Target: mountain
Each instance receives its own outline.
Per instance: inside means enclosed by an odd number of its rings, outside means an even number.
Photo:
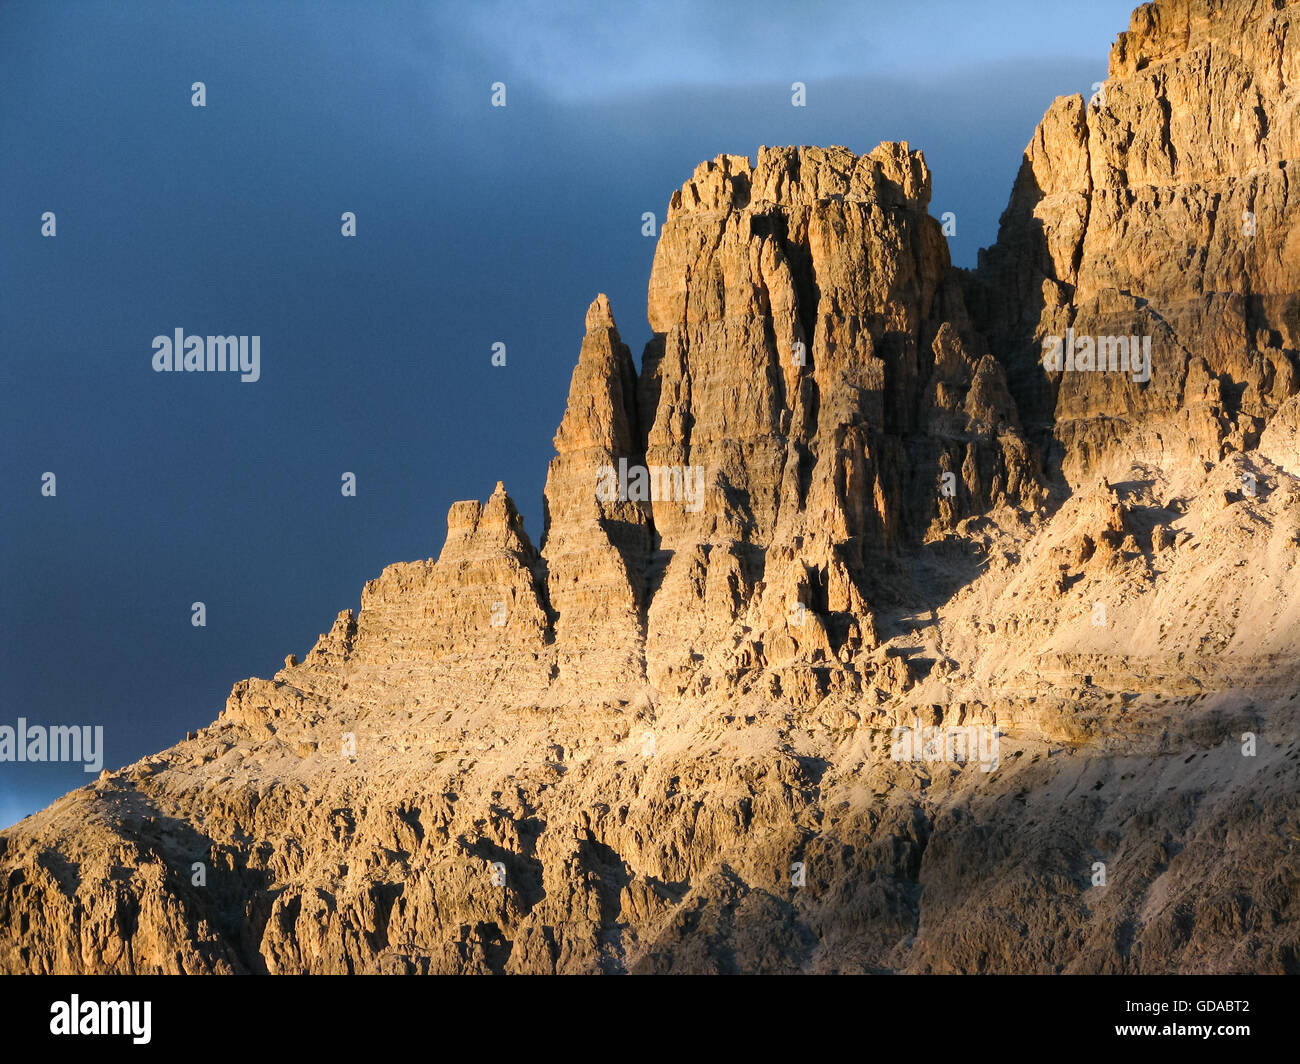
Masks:
[[[972,272],[952,268],[921,152],[893,142],[860,157],[843,148],[781,147],[704,162],[671,198],[648,286],[652,337],[637,368],[604,295],[592,301],[546,481],[546,528],[535,546],[501,483],[486,502],[455,502],[439,558],[388,566],[301,661],[291,655],[274,678],[240,681],[213,725],[63,798],[0,835],[0,970],[8,972],[1300,972],[1300,665],[1300,217],[1300,2],[1176,0],[1141,6],[1117,42],[1099,95],[1057,99],[1031,140],[997,239]]]

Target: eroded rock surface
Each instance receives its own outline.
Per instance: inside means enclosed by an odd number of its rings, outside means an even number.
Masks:
[[[546,483],[546,528],[536,549],[502,484],[486,500],[454,503],[439,558],[388,566],[308,653],[271,678],[240,681],[214,724],[166,751],[110,773],[0,835],[0,970],[15,972],[1294,972],[1300,969],[1300,701],[1300,383],[1300,224],[1295,217],[1300,4],[1255,0],[1179,0],[1140,7],[1114,49],[1102,98],[1057,100],[1031,141],[996,244],[972,274],[952,270],[921,153],[896,143],[859,157],[842,148],[771,148],[703,163],[672,198],[649,282],[650,341],[638,372],[604,295],[591,304]],[[1043,338],[1084,334],[1152,337],[1152,374],[1046,372]]]
[[[1094,98],[1061,97],[1049,109],[1028,148],[996,245],[987,251],[969,284],[976,315],[1007,364],[1021,412],[1035,435],[1055,438],[1054,456],[1073,485],[1133,457],[1164,465],[1219,460],[1229,451],[1254,448],[1264,425],[1298,387],[1294,354],[1300,346],[1300,226],[1296,222],[1300,150],[1300,4],[1167,0],[1138,8],[1111,53],[1108,79]],[[1044,336],[1064,337],[1067,327],[1077,336],[1151,337],[1150,381],[1122,373],[1045,373],[1040,364]]]

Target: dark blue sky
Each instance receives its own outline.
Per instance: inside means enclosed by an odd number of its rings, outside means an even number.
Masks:
[[[275,672],[287,652],[302,654],[386,563],[437,555],[451,501],[484,497],[503,478],[538,541],[544,475],[590,299],[607,291],[623,336],[637,356],[648,337],[644,298],[654,241],[641,235],[642,212],[658,215],[698,162],[724,152],[753,155],[760,144],[842,144],[863,153],[883,139],[905,139],[924,150],[936,178],[932,213],[957,212],[954,260],[967,266],[993,237],[1026,141],[1054,95],[1086,91],[1105,75],[1108,45],[1126,25],[1131,4],[930,3],[922,15],[895,3],[691,4],[658,2],[632,14],[608,3],[336,4],[57,3],[0,4],[0,476],[0,724],[103,724],[107,767],[117,768],[214,720],[235,680]],[[261,378],[152,372],[152,338],[174,331],[261,336]],[[0,764],[0,827],[92,779],[77,765]],[[791,82],[807,83],[807,107],[790,106]],[[358,236],[340,236],[341,212],[356,212]],[[489,106],[494,81],[507,83],[507,108]],[[42,212],[56,212],[57,237],[41,237]],[[507,367],[489,364],[493,342],[507,343]],[[340,495],[342,472],[357,474],[357,497]],[[192,82],[206,83],[207,107],[191,107]],[[193,601],[207,604],[207,627],[191,626]],[[57,474],[57,497],[40,495],[43,472]]]

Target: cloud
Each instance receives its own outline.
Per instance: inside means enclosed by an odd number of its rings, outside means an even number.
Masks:
[[[597,5],[581,0],[484,0],[464,7],[439,6],[432,12],[439,40],[460,39],[464,46],[500,67],[500,76],[526,78],[560,100],[638,92],[680,85],[741,85],[797,80],[810,81],[864,74],[897,74],[923,81],[937,74],[1013,55],[1098,58],[1127,23],[1131,0],[1105,0],[1084,10],[1017,0],[996,5],[940,0],[923,8],[871,0],[850,3],[810,0],[797,4],[765,0],[697,5],[687,0],[662,0],[653,5]]]

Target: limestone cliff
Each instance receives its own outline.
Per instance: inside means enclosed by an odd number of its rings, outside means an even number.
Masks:
[[[1266,421],[1297,388],[1295,353],[1300,344],[1300,227],[1296,222],[1300,150],[1300,4],[1167,0],[1138,8],[1112,50],[1108,78],[1094,98],[1061,97],[1048,110],[1028,148],[996,245],[987,251],[968,287],[988,338],[1011,369],[1013,392],[1035,437],[1054,439],[1053,458],[1074,485],[1117,461],[1139,458],[1167,467],[1253,448]],[[1150,381],[1119,373],[1047,373],[1040,365],[1044,336],[1063,336],[1068,327],[1078,336],[1151,337]]]
[[[649,677],[659,688],[687,690],[697,662],[734,685],[766,665],[773,694],[787,688],[800,699],[841,680],[856,688],[878,643],[869,568],[920,542],[928,529],[952,529],[958,516],[1001,506],[1036,505],[1040,486],[1000,367],[972,331],[938,223],[927,215],[931,178],[921,155],[904,144],[885,144],[861,159],[842,148],[760,149],[756,163],[727,155],[702,166],[672,199],[650,280],[649,319],[656,334],[645,352],[639,396],[646,459],[650,466],[703,469],[707,486],[699,512],[666,503],[652,508],[659,551],[647,646]]]
[[[0,835],[0,970],[12,972],[1295,972],[1300,970],[1300,704],[1295,693],[1300,646],[1300,220],[1296,216],[1300,4],[1258,0],[1172,0],[1139,8],[1111,54],[1111,74],[1098,100],[1058,99],[1031,140],[996,243],[975,271],[955,271],[929,204],[930,174],[919,151],[892,143],[859,157],[843,148],[771,148],[703,163],[672,197],[653,263],[647,306],[653,334],[638,371],[603,295],[590,305],[546,483],[546,526],[535,548],[502,484],[487,501],[454,503],[439,558],[388,566],[306,655],[270,678],[238,682],[217,721],[168,750],[102,777]],[[1044,339],[1072,335],[1151,337],[1151,375],[1044,368]]]

